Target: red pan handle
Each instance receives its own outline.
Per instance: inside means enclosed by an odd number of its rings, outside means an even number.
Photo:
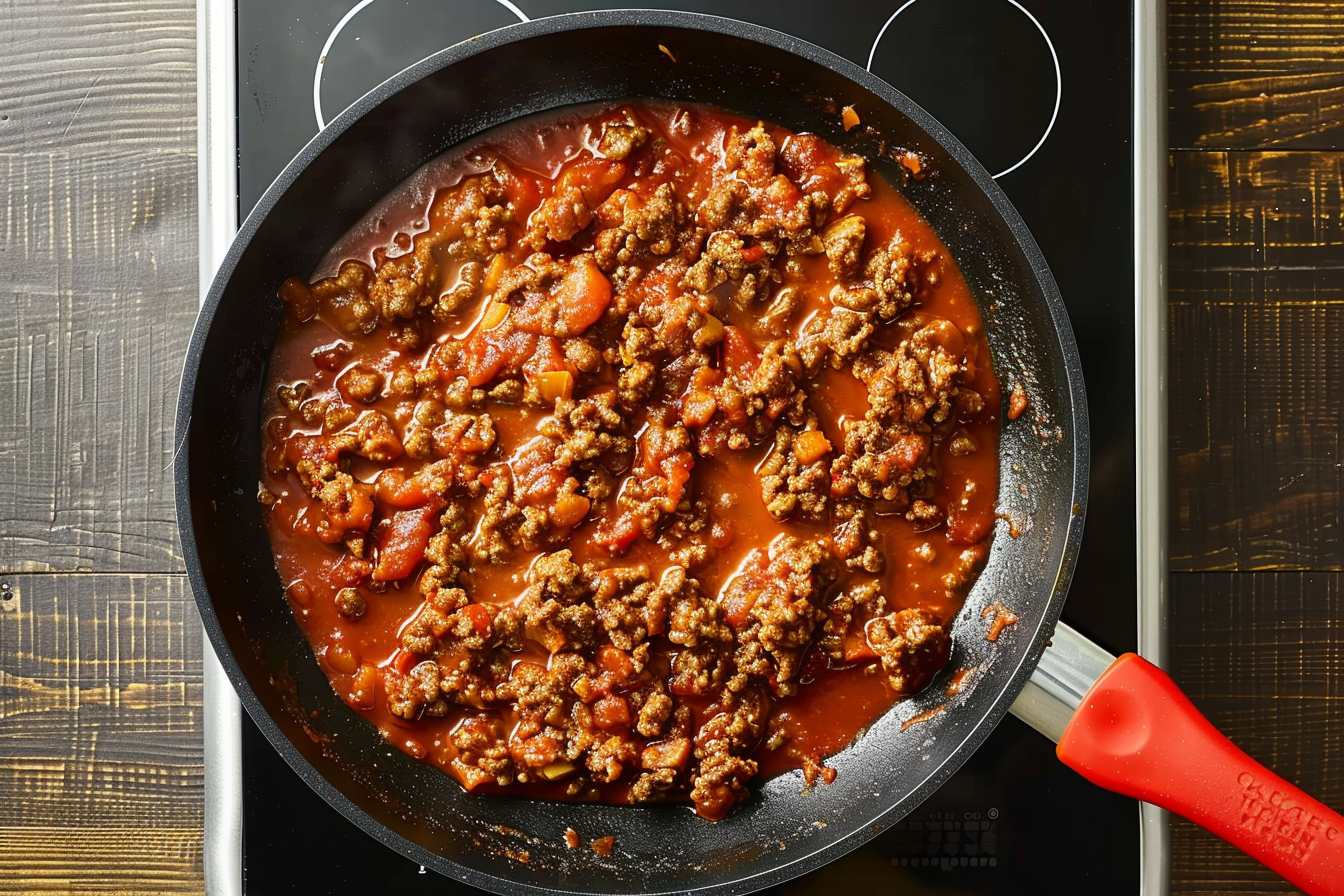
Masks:
[[[1057,751],[1061,760],[1097,785],[1164,807],[1193,821],[1236,846],[1312,896],[1344,896],[1344,817],[1257,763],[1213,727],[1165,673],[1135,654],[1125,654],[1110,665],[1086,694],[1059,741]]]

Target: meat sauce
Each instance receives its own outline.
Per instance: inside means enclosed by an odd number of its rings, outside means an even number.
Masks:
[[[289,311],[270,366],[261,497],[285,594],[335,691],[403,751],[440,767],[471,791],[612,802],[690,801],[703,817],[719,819],[747,795],[751,779],[801,766],[810,781],[835,775],[823,763],[897,701],[925,687],[948,659],[950,626],[989,549],[997,484],[1000,396],[978,310],[950,255],[918,214],[863,162],[818,138],[699,106],[634,102],[517,122],[423,168],[338,244],[310,282],[291,276],[279,289]]]

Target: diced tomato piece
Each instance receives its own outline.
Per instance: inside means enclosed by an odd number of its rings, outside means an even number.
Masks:
[[[302,460],[336,462],[339,458],[339,451],[333,447],[329,436],[321,435],[315,436],[295,433],[284,441],[284,457],[290,469],[294,468]]]
[[[502,182],[508,204],[515,209],[529,210],[536,207],[542,201],[537,178],[529,174],[519,172],[504,164],[497,164],[495,170],[496,175]]]
[[[590,255],[585,255],[571,267],[571,271],[560,281],[553,293],[561,308],[561,318],[566,330],[573,335],[578,335],[599,320],[610,304],[612,292],[610,283]]]
[[[510,752],[516,762],[531,768],[539,768],[549,765],[560,758],[560,746],[556,739],[548,735],[535,735],[520,742],[515,740],[510,742]]]
[[[409,576],[423,557],[429,540],[433,532],[434,511],[427,509],[397,511],[378,539],[378,553],[373,575],[374,581],[395,581]]]
[[[590,157],[577,161],[561,175],[556,187],[557,192],[574,185],[580,189],[589,208],[595,209],[603,203],[626,176],[629,167],[622,161],[594,158]]]
[[[624,550],[638,538],[642,532],[644,516],[626,511],[613,520],[604,521],[598,528],[594,536],[596,543],[612,552]]]
[[[327,582],[335,588],[352,587],[356,585],[369,575],[371,571],[371,565],[365,560],[357,558],[350,554],[345,553],[326,575]]]
[[[315,530],[317,537],[325,543],[332,544],[343,540],[351,533],[362,533],[367,531],[372,523],[374,506],[371,495],[372,487],[363,483],[354,482],[346,494],[347,501],[344,506],[339,507],[323,504],[322,509],[325,525],[320,521]]]
[[[869,643],[863,630],[848,633],[843,641],[844,658],[845,662],[850,663],[868,662],[877,659],[877,654]]]
[[[749,264],[759,261],[765,257],[765,250],[760,244],[746,247],[741,250],[740,255],[743,262]]]
[[[451,461],[438,461],[423,468],[409,478],[399,467],[382,470],[374,481],[375,494],[379,502],[398,509],[407,509],[431,506],[441,508],[444,503],[442,497],[426,490],[427,483],[436,476],[451,478],[453,471]]]
[[[570,492],[566,492],[557,496],[556,500],[549,513],[550,522],[555,526],[562,529],[572,528],[582,522],[591,508],[591,500],[584,496]]]
[[[403,649],[399,648],[393,655],[388,664],[390,668],[403,675],[409,673],[420,660],[416,655]]]
[[[489,611],[484,605],[477,603],[472,603],[462,608],[461,612],[470,620],[477,635],[483,638],[488,638],[492,630],[492,617]]]
[[[467,363],[466,375],[471,386],[480,386],[487,383],[503,370],[516,372],[520,364],[534,353],[536,346],[536,336],[530,332],[516,331],[501,336],[493,331],[474,331],[467,339],[464,347]]]
[[[721,598],[720,604],[724,612],[725,621],[734,628],[739,628],[746,623],[750,611],[759,597],[761,590],[754,588],[729,588],[724,591]]]
[[[892,473],[899,475],[909,472],[914,469],[926,452],[928,444],[926,437],[913,433],[895,435],[892,447],[880,454],[882,465],[888,467],[890,471],[884,480]]]
[[[957,507],[948,513],[946,538],[952,543],[965,545],[974,544],[984,540],[989,535],[995,518],[992,507],[975,507],[961,508]]]
[[[533,354],[524,360],[523,367],[524,372],[532,375],[554,371],[567,371],[564,354],[559,340],[552,336],[538,336]]]
[[[740,382],[746,382],[750,380],[759,365],[760,356],[756,345],[739,327],[729,325],[725,327],[722,343],[722,368]]]
[[[642,767],[646,769],[659,769],[666,768],[683,769],[690,757],[691,749],[691,741],[687,738],[673,738],[668,740],[650,744],[642,751],[641,760]]]
[[[466,357],[466,368],[465,373],[471,386],[480,386],[490,381],[504,365],[506,359],[499,347],[479,331],[471,333],[464,346],[464,353]]]

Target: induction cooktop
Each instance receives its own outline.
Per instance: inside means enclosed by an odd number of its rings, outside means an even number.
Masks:
[[[1092,486],[1085,537],[1063,619],[1113,653],[1142,648],[1151,657],[1160,654],[1160,627],[1136,599],[1140,583],[1160,582],[1160,541],[1138,523],[1152,508],[1155,413],[1144,399],[1160,327],[1144,315],[1153,260],[1140,225],[1158,188],[1143,163],[1160,144],[1143,123],[1152,121],[1155,5],[1148,2],[999,0],[682,0],[654,5],[739,18],[801,37],[848,58],[899,88],[947,126],[994,175],[1033,232],[1065,297],[1083,360],[1093,437]],[[202,292],[234,231],[279,171],[325,124],[378,83],[448,45],[521,21],[588,9],[630,7],[629,3],[582,0],[201,0]],[[1162,821],[1150,810],[1141,836],[1139,803],[1098,789],[1055,760],[1052,743],[1010,716],[957,774],[923,805],[880,836],[828,866],[770,891],[793,894],[856,886],[894,893],[968,894],[1053,893],[1129,894],[1164,890]],[[439,876],[375,842],[315,795],[284,763],[243,714],[207,649],[207,885],[211,893],[468,893],[472,888]]]

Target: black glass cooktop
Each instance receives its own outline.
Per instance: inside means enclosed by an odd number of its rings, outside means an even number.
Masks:
[[[998,179],[1040,243],[1067,303],[1083,358],[1093,435],[1092,487],[1085,539],[1064,619],[1115,653],[1136,648],[1133,256],[1130,150],[1130,6],[1110,0],[684,0],[643,5],[733,16],[797,35],[862,64],[903,91],[948,126]],[[1093,787],[1058,762],[1048,741],[1010,716],[947,785],[893,829],[827,867],[775,889],[794,894],[860,886],[872,892],[948,894],[1134,894],[1139,888],[1138,804]],[[630,7],[616,0],[236,0],[240,211],[245,216],[278,172],[321,126],[369,89],[406,66],[460,40],[523,20],[586,9]],[[285,766],[249,721],[244,724],[244,881],[247,894],[466,893],[472,889],[427,871],[373,841],[325,804]]]

